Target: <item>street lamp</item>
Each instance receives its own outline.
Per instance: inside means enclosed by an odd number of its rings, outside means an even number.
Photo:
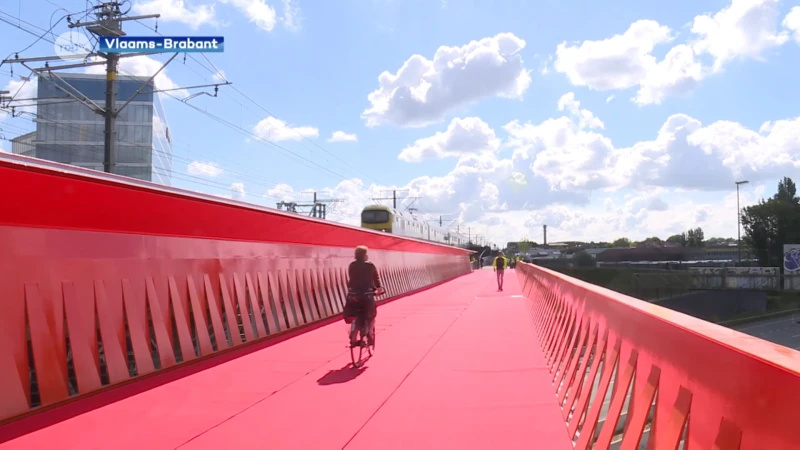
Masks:
[[[735,182],[737,190],[737,229],[738,237],[737,242],[738,256],[738,260],[740,264],[741,262],[741,213],[739,199],[739,189],[740,185],[743,185],[749,183],[749,181],[746,180],[742,181],[737,181]]]

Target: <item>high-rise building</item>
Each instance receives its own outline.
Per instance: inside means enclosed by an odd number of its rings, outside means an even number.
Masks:
[[[33,142],[35,138],[35,131],[16,137],[11,140],[12,144],[12,153],[21,155],[35,157],[35,146]]]
[[[100,109],[105,107],[106,80],[104,75],[82,74],[55,74],[41,74],[38,84],[38,99],[35,137],[33,141],[35,148],[35,157],[101,171],[104,170],[104,117],[70,96],[65,91],[96,105]],[[153,82],[145,77],[119,76],[117,80],[116,109],[120,108],[133,98],[119,113],[116,123],[116,159],[113,173],[138,179],[167,185],[171,185],[172,163],[171,138],[164,113]]]

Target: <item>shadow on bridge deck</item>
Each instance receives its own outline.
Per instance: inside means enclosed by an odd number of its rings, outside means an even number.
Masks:
[[[27,449],[220,448],[343,449],[539,448],[549,450],[572,449],[530,317],[528,301],[523,298],[513,271],[506,275],[504,292],[496,292],[493,272],[479,271],[379,308],[376,355],[359,370],[350,367],[346,325],[340,321],[81,414],[1,444],[2,449],[23,448]]]

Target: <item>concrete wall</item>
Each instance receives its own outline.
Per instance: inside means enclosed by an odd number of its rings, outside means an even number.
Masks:
[[[767,292],[728,290],[723,291],[698,291],[652,302],[661,306],[696,317],[706,320],[725,319],[746,312],[766,312],[767,304]]]

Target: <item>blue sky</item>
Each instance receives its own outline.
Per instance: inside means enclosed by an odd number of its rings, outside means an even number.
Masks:
[[[800,9],[797,2],[766,0],[647,2],[624,0],[589,2],[563,1],[371,0],[131,0],[132,14],[161,12],[157,30],[164,35],[223,35],[226,40],[225,53],[206,56],[237,88],[221,87],[218,98],[202,96],[188,103],[233,124],[229,127],[176,100],[162,96],[173,141],[175,186],[272,206],[279,199],[307,199],[304,189],[344,200],[334,208],[333,219],[354,223],[362,206],[394,187],[419,198],[414,205],[429,218],[442,214],[498,243],[528,237],[538,241],[544,222],[551,240],[663,237],[699,225],[711,236],[736,236],[735,179],[750,179],[741,196],[744,206],[774,192],[778,177],[795,175],[800,164],[800,89],[795,89],[800,58]],[[0,5],[0,18],[49,29],[51,17],[86,10],[86,0],[26,0]],[[176,58],[156,81],[161,89],[214,82],[212,65],[196,54],[193,59]],[[36,38],[7,23],[0,23],[2,56],[26,48]],[[142,75],[154,73],[166,56],[125,61],[122,71]],[[0,127],[7,138],[35,126],[25,118],[3,118]],[[24,67],[0,67],[0,85],[18,87]],[[129,35],[154,35],[155,19],[124,24]],[[41,41],[20,56],[53,54],[53,44]],[[357,136],[357,141],[328,142],[335,131]],[[68,30],[63,22],[52,31],[56,36]]]

